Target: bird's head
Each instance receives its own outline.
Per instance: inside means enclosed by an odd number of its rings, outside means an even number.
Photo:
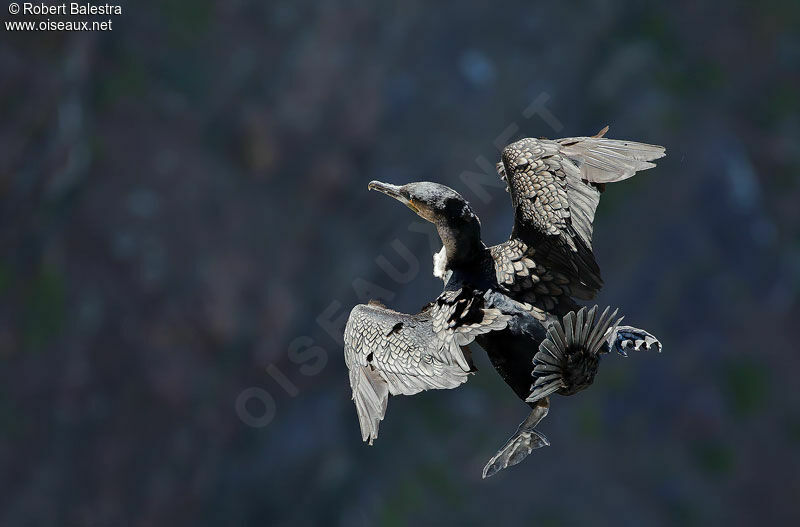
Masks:
[[[437,225],[442,224],[456,224],[461,220],[465,220],[472,217],[477,219],[466,200],[456,191],[444,185],[431,182],[414,182],[403,185],[394,185],[377,181],[371,181],[367,189],[381,192],[399,201],[404,204],[422,218]]]
[[[480,237],[480,222],[468,203],[458,192],[444,185],[431,182],[414,182],[403,185],[394,185],[377,181],[371,181],[367,188],[381,192],[401,202],[421,217],[435,225],[446,250],[447,267],[470,260],[483,246]]]

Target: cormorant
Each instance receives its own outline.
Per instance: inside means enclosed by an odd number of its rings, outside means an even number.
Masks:
[[[514,225],[509,241],[488,248],[480,238],[480,221],[462,195],[441,184],[420,181],[400,186],[373,181],[367,187],[393,197],[436,226],[443,248],[434,257],[434,274],[444,281],[443,293],[416,315],[399,313],[375,302],[353,307],[344,332],[344,353],[363,439],[372,445],[386,410],[389,395],[412,395],[427,389],[453,388],[463,383],[475,369],[467,345],[474,340],[486,351],[493,365],[513,391],[532,408],[516,432],[484,467],[483,478],[523,460],[532,450],[550,443],[536,428],[549,410],[549,394],[571,395],[590,386],[596,373],[600,355],[614,349],[625,356],[627,350],[661,349],[661,343],[647,331],[619,324],[622,319],[607,309],[597,317],[597,307],[580,307],[574,299],[591,300],[603,285],[591,247],[592,220],[605,183],[621,181],[642,170],[656,166],[650,162],[665,155],[664,147],[603,138],[608,126],[595,136],[554,140],[525,138],[506,147],[497,166],[499,176],[506,181],[514,210]]]

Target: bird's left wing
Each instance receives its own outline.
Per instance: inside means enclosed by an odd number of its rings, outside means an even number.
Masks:
[[[445,292],[418,314],[412,315],[396,312],[377,303],[354,306],[344,332],[344,355],[349,371],[350,383],[364,441],[371,443],[377,437],[379,425],[385,414],[389,395],[412,395],[424,390],[454,388],[467,380],[467,376],[474,368],[462,349],[480,334],[505,328],[509,317],[496,309],[485,307],[483,296],[475,292],[459,290]]]

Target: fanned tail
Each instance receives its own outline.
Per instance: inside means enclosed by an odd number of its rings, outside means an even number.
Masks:
[[[548,328],[545,340],[540,344],[539,349],[533,360],[534,365],[533,374],[536,378],[532,386],[532,392],[525,401],[534,402],[562,389],[568,393],[574,393],[590,385],[596,372],[600,353],[604,348],[607,333],[614,331],[624,317],[615,320],[618,309],[609,314],[608,306],[595,322],[596,306],[588,310],[584,307],[576,312],[572,311],[563,317],[563,323],[557,320]]]

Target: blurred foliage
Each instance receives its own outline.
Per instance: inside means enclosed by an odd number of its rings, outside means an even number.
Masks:
[[[730,474],[734,467],[735,463],[734,453],[729,445],[720,441],[707,440],[703,440],[695,443],[692,447],[693,455],[700,469],[710,475],[721,477]]]
[[[762,410],[767,398],[769,385],[768,372],[764,365],[754,360],[741,359],[724,366],[726,395],[736,415],[743,416],[751,415],[756,412]]]
[[[25,326],[24,333],[27,347],[32,350],[39,350],[61,331],[65,323],[66,318],[65,291],[64,279],[57,269],[46,266],[42,267],[30,283],[24,294],[24,314]]]

